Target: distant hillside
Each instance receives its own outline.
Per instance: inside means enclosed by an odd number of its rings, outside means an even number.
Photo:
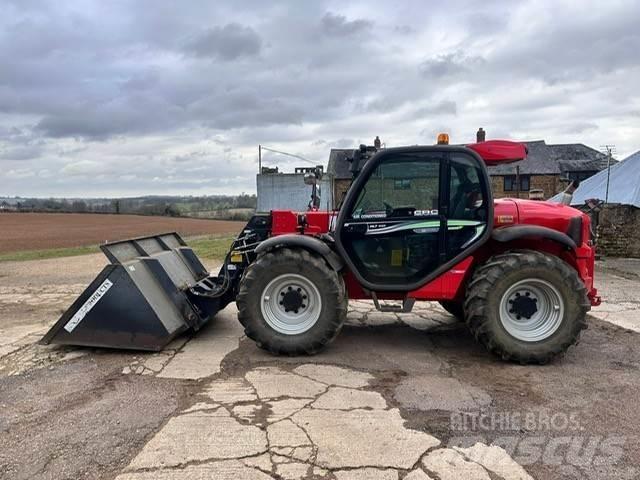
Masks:
[[[150,196],[119,198],[44,198],[0,197],[0,212],[7,211],[58,213],[108,213],[165,216],[177,216],[212,218],[235,220],[247,220],[256,209],[256,195],[241,194],[239,195],[182,196]]]

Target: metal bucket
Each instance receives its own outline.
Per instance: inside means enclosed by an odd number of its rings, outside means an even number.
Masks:
[[[177,233],[167,233],[105,244],[100,247],[110,262],[40,341],[44,344],[62,344],[86,346],[159,351],[179,334],[189,329],[197,330],[229,302],[222,296],[202,295],[202,292],[214,292],[218,287],[198,258]]]

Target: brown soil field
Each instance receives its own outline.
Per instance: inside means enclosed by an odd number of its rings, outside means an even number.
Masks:
[[[236,234],[244,227],[244,222],[201,219],[163,217],[128,215],[91,214],[54,214],[32,213],[1,213],[0,218],[0,253],[20,251],[92,245],[127,238],[176,231],[185,236],[209,234]]]

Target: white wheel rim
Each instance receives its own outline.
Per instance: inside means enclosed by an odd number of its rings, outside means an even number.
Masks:
[[[537,342],[547,339],[555,333],[562,323],[564,316],[564,302],[558,290],[550,283],[541,279],[526,279],[513,284],[503,295],[500,302],[500,321],[507,332],[516,339],[527,342]]]
[[[288,335],[296,335],[306,332],[314,326],[320,316],[322,305],[320,293],[316,286],[309,279],[297,274],[283,274],[270,281],[264,289],[261,296],[261,310],[264,321],[277,332]]]

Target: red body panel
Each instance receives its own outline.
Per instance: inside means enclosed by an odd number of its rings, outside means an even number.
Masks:
[[[298,214],[299,213],[287,210],[271,210],[271,222],[272,220],[271,231],[272,236],[278,235],[296,233],[301,233],[301,229],[298,222]]]
[[[305,227],[305,234],[321,233],[325,233],[329,231],[330,221],[330,212],[324,211],[309,211],[304,214],[306,222]]]
[[[570,221],[574,217],[584,215],[580,211],[569,206],[556,203],[532,200],[510,199],[517,207],[519,219],[518,223],[541,226],[564,232],[566,232]]]
[[[407,296],[419,300],[451,300],[455,299],[459,291],[465,280],[470,273],[474,260],[474,256],[470,256],[434,280],[415,290],[408,293]]]

